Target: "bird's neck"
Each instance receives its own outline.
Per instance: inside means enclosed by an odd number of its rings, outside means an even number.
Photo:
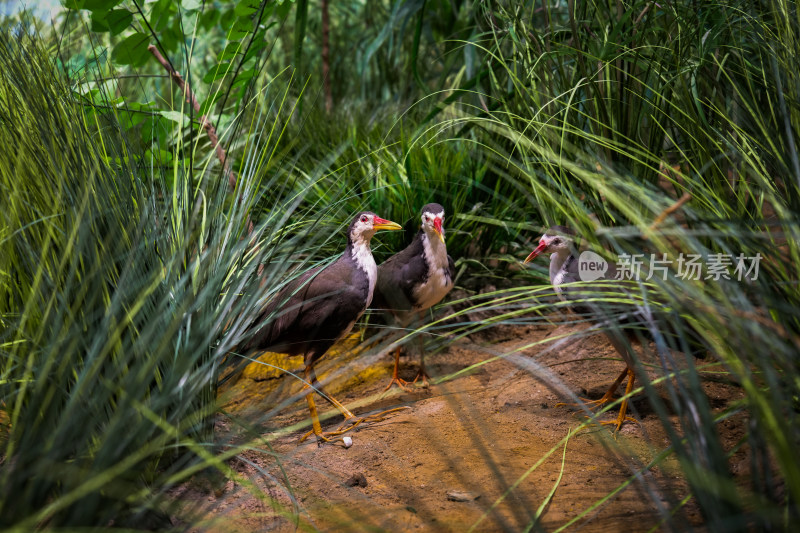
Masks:
[[[574,258],[573,253],[567,249],[563,249],[551,254],[549,273],[550,280],[553,285],[556,286],[560,285],[563,281],[564,277],[564,273],[570,262],[570,258]]]
[[[357,238],[350,240],[344,253],[345,257],[352,259],[356,266],[366,274],[368,283],[367,292],[367,307],[371,302],[377,278],[377,266],[371,251],[369,238]]]
[[[446,246],[436,235],[430,235],[426,232],[422,230],[421,235],[425,259],[429,269],[434,270],[443,269],[446,271],[448,268],[448,262]]]

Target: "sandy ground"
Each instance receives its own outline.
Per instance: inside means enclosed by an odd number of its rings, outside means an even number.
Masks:
[[[382,394],[391,374],[392,357],[351,343],[329,353],[320,365],[320,376],[328,391],[359,415],[405,406],[382,421],[365,424],[348,433],[354,444],[346,449],[341,441],[320,446],[312,439],[298,442],[310,424],[299,381],[262,365],[252,367],[223,394],[228,415],[250,426],[249,436],[233,432],[240,424],[222,419],[218,433],[234,441],[261,436],[262,441],[229,463],[246,481],[206,487],[202,478],[182,488],[177,497],[201,503],[211,531],[289,531],[317,529],[327,531],[495,531],[556,530],[566,525],[569,531],[646,531],[661,523],[658,507],[673,508],[688,492],[676,461],[670,458],[651,468],[645,467],[668,443],[662,426],[643,394],[634,398],[630,409],[637,423],[628,423],[614,436],[608,426],[582,426],[586,419],[578,409],[555,404],[569,400],[569,392],[598,399],[625,367],[603,336],[586,337],[554,350],[549,342],[518,349],[541,340],[571,333],[579,327],[538,325],[493,327],[489,336],[462,339],[426,359],[433,378],[461,373],[443,383],[406,392],[396,388]],[[742,395],[737,388],[708,379],[702,384],[715,409],[723,409]],[[676,514],[679,529],[702,527],[702,517],[691,498]],[[724,445],[729,448],[745,433],[742,416],[729,419],[722,428]],[[334,430],[343,420],[330,405],[318,398],[318,407],[331,418],[323,421],[323,429]],[[264,361],[301,372],[301,360],[267,356]],[[417,356],[401,358],[402,376],[410,380],[416,373]],[[745,468],[746,458],[741,450],[731,457],[732,471]],[[600,418],[614,420],[616,408]]]

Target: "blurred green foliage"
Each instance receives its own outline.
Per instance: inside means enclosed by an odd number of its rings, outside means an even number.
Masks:
[[[663,454],[675,453],[711,531],[787,529],[797,520],[800,477],[794,455],[800,440],[798,386],[800,161],[796,136],[800,122],[800,26],[795,2],[742,0],[726,3],[623,0],[489,2],[460,0],[330,1],[332,112],[323,107],[321,1],[171,1],[69,0],[53,28],[41,28],[35,41],[31,23],[3,22],[0,112],[5,147],[0,160],[0,184],[5,201],[0,230],[0,363],[1,526],[12,528],[129,526],[169,528],[163,515],[177,512],[162,495],[206,466],[235,478],[224,461],[238,453],[235,445],[219,453],[209,431],[219,361],[247,334],[248,319],[288,278],[338,253],[342,229],[353,212],[366,207],[400,223],[417,217],[421,205],[436,200],[447,207],[448,250],[456,259],[463,307],[493,312],[492,320],[436,324],[440,345],[489,326],[542,321],[556,303],[542,290],[543,270],[522,271],[518,265],[543,226],[567,222],[592,244],[627,253],[643,243],[670,254],[763,253],[762,278],[754,284],[696,282],[672,278],[648,288],[673,310],[676,329],[692,325],[747,394],[742,403],[717,414],[699,389],[700,374],[664,358],[660,368],[669,379],[667,401],[643,386],[672,441]],[[748,484],[732,476],[714,424],[742,410],[752,422],[740,445],[751,447],[755,465]],[[148,46],[154,46],[190,86],[200,110],[194,109]],[[232,189],[202,117],[214,125],[236,180]],[[379,261],[402,247],[402,235],[391,235],[374,250]],[[652,225],[685,192],[692,198],[678,213]],[[664,511],[665,525],[681,530],[680,505]],[[482,298],[478,293],[491,285],[501,289]],[[674,429],[668,413],[676,413],[681,427]]]

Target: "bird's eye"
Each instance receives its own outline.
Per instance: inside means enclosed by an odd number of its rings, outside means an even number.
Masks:
[[[424,221],[427,222],[429,221],[429,216],[427,215],[424,216]]]
[[[561,239],[559,238],[555,238],[552,242],[552,244],[559,245],[561,243]]]
[[[362,215],[360,219],[361,222],[365,223],[369,220],[368,219],[367,215]]]

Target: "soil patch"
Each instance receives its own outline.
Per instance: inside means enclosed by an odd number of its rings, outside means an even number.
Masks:
[[[492,327],[491,337],[459,341],[425,359],[432,377],[458,375],[440,384],[409,392],[394,388],[383,394],[391,373],[393,357],[356,346],[357,337],[325,357],[318,371],[326,389],[359,415],[405,406],[382,421],[361,426],[348,433],[353,443],[347,449],[341,441],[320,446],[312,438],[300,444],[299,438],[309,428],[308,413],[299,382],[290,375],[261,377],[252,369],[223,393],[229,415],[251,424],[252,435],[263,435],[266,442],[231,463],[258,491],[243,483],[207,488],[195,483],[183,487],[176,496],[203,504],[211,531],[291,531],[316,528],[327,531],[468,531],[521,531],[530,528],[551,531],[570,523],[570,530],[630,532],[646,531],[660,523],[658,507],[675,508],[688,491],[676,461],[668,460],[651,469],[646,465],[669,444],[662,425],[642,394],[632,400],[629,412],[640,424],[628,423],[614,436],[608,426],[584,425],[585,413],[577,408],[555,404],[581,396],[599,398],[625,366],[602,335],[562,342],[543,342],[579,331],[580,326],[544,326]],[[738,388],[708,379],[702,384],[714,407],[721,410],[742,396]],[[725,445],[732,448],[745,431],[743,414],[729,418],[721,428]],[[678,511],[687,528],[702,525],[701,515],[691,499]],[[326,402],[317,400],[325,415],[323,430],[336,429],[343,419]],[[417,354],[401,359],[404,379],[414,378]],[[747,470],[745,451],[738,451],[731,460],[734,473]],[[220,435],[239,425],[220,421]],[[614,420],[617,411],[614,407],[600,418]],[[300,358],[290,361],[300,376]]]

